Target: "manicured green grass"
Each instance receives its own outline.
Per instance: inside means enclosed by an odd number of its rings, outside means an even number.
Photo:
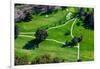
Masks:
[[[77,59],[77,48],[62,48],[62,44],[57,43],[53,41],[50,41],[46,40],[40,43],[39,48],[38,48],[34,50],[26,50],[22,49],[28,41],[32,40],[34,38],[22,37],[21,36],[19,37],[14,41],[16,42],[15,45],[17,47],[14,47],[18,50],[19,50],[20,53],[20,50],[30,53],[32,53],[33,56],[30,58],[33,58],[35,60],[34,58],[40,55],[47,54],[49,54],[53,57],[58,57],[65,60],[66,62],[70,62],[78,60]],[[67,37],[71,37],[69,36],[66,37],[66,35],[64,38],[60,38],[58,37],[63,37],[65,32],[67,32],[65,31],[69,29],[70,29],[70,27],[73,21],[70,22],[66,25],[62,27],[58,28],[58,31],[56,32],[58,32],[56,36],[59,36],[57,37],[52,36],[54,35],[56,31],[56,29],[52,29],[48,31],[48,34],[50,34],[48,38],[49,40],[49,38],[59,40],[57,41],[61,41],[65,42],[64,39],[65,41]],[[61,28],[63,31],[59,31],[59,29],[61,30]],[[61,35],[59,34],[62,33]],[[63,29],[65,29],[64,31]],[[32,61],[31,59],[30,61]],[[54,31],[54,34],[53,33]]]
[[[39,28],[43,26],[47,26],[46,25],[48,26],[53,24],[59,22],[59,20],[64,20],[65,17],[68,12],[65,11],[67,10],[62,10],[64,11],[60,10],[56,13],[52,13],[51,15],[48,15],[48,17],[45,17],[45,15],[41,16],[37,15],[33,15],[33,17],[32,21],[28,22],[21,22],[17,23],[17,24],[19,28],[20,32],[33,32],[37,30]],[[62,15],[63,13],[63,17]]]
[[[70,31],[70,28],[73,22],[73,20],[69,22],[64,26],[53,29],[49,30],[48,33],[49,34],[48,38],[50,38],[55,39],[59,41],[64,42],[67,40],[69,41],[71,38],[70,33],[69,35],[65,35],[66,32]]]
[[[77,49],[76,47],[72,48],[66,48],[68,47],[62,48],[62,44],[58,43],[54,41],[52,41],[46,40],[40,43],[39,48],[34,49],[30,50],[24,49],[23,48],[27,43],[33,39],[35,39],[30,37],[25,37],[19,36],[15,41],[15,54],[20,57],[21,57],[25,54],[29,56],[28,57],[29,62],[30,62],[36,58],[38,55],[38,57],[44,54],[49,54],[53,57],[58,57],[65,60],[65,62],[72,62],[77,61]],[[66,10],[61,11],[61,10],[56,13],[54,13],[50,14],[48,18],[45,18],[45,16],[33,16],[33,17],[32,21],[28,22],[24,22],[18,23],[17,24],[19,28],[20,32],[26,33],[28,34],[23,34],[23,35],[27,36],[31,36],[35,37],[34,36],[33,34],[29,34],[26,32],[34,32],[40,27],[54,24],[56,21],[56,23],[60,21],[58,20],[63,20],[62,17],[63,19],[68,12],[66,12]],[[74,26],[73,32],[74,36],[80,36],[81,34],[83,35],[83,39],[81,43],[80,44],[80,57],[82,60],[83,61],[89,61],[94,60],[94,31],[92,30],[86,29],[82,26],[77,26],[77,20]],[[69,35],[65,35],[65,33],[71,30],[72,22],[73,24],[74,20],[70,21],[69,20],[68,24],[64,25],[64,26],[48,30],[48,35],[47,39],[52,39],[63,42],[67,41],[71,41],[72,37],[71,37],[69,33]],[[70,11],[73,11],[74,14],[75,10],[76,9],[71,8],[70,7]]]
[[[47,15],[41,15],[43,16],[37,15],[33,15],[33,19],[29,22],[22,22],[24,21],[17,23],[17,24],[19,28],[20,32],[33,32],[37,30],[39,28],[44,26],[48,26],[52,25],[56,23],[59,23],[60,20],[62,20],[66,19],[66,16],[69,12],[76,13],[78,12],[78,9],[76,8],[68,8],[69,11],[59,9],[58,11],[54,13],[48,14],[48,17],[45,16]],[[70,16],[73,17],[73,16],[74,15]]]
[[[43,54],[50,54],[52,57],[58,57],[67,61],[67,62],[70,61],[71,62],[71,61],[76,61],[76,58],[77,58],[77,48],[62,48],[62,44],[56,43],[56,42],[52,42],[52,41],[44,41],[41,43],[39,48],[37,48],[33,50],[25,50],[25,49],[22,49],[22,47],[18,47],[18,45],[16,45],[17,46],[16,49],[19,53],[16,52],[17,54],[20,55],[20,53],[26,54],[25,53],[28,54],[28,53],[31,54],[31,57],[29,56],[28,58],[30,58],[30,61],[32,61],[33,59],[35,60],[34,58],[38,56],[43,55]],[[21,42],[19,41],[16,42],[19,43],[19,46],[22,46],[22,45],[24,46],[23,43],[25,44],[28,40],[25,40],[25,37],[23,38],[23,37],[20,37],[17,40],[19,40],[20,38],[24,40]],[[27,38],[27,37],[26,37]],[[31,59],[32,58],[32,59]]]
[[[94,31],[92,30],[86,29],[82,27],[84,26],[78,26],[75,24],[73,32],[75,33],[72,33],[76,36],[78,36],[82,35],[83,37],[83,39],[81,43],[80,44],[80,55],[81,59],[85,61],[94,60]]]

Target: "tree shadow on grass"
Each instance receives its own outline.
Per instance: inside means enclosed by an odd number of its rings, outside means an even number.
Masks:
[[[28,50],[38,48],[39,46],[40,41],[36,39],[33,40],[29,41],[28,41],[23,48],[24,49],[30,49]]]

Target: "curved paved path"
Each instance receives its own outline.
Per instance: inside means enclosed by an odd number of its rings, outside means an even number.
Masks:
[[[71,19],[63,24],[61,25],[56,25],[58,26],[48,28],[47,30],[52,30],[50,29],[58,28],[64,26],[70,22],[70,21],[75,20],[73,19],[75,18]],[[35,32],[20,32],[20,34],[35,34]],[[70,17],[71,15],[70,11],[67,15],[67,17]]]
[[[75,19],[74,17],[73,19],[71,19],[63,24],[61,25],[57,25],[59,26],[52,27],[46,30],[51,30],[52,29],[61,27],[66,25],[71,21]],[[71,16],[70,12],[66,15],[70,17]]]
[[[76,17],[71,27],[71,34],[70,34],[72,38],[74,37],[73,33],[73,29],[74,25],[76,22],[77,18]]]
[[[77,52],[77,60],[81,59],[80,58],[80,43],[78,43],[77,46],[74,47],[77,47],[78,51]],[[76,18],[73,23],[71,27],[71,34],[70,34],[73,39],[74,37],[73,32],[73,28],[75,23],[77,19],[78,18]]]
[[[72,30],[73,32],[73,27],[77,19],[74,18],[68,21],[64,24],[59,26],[49,28],[48,30],[61,27],[66,25],[67,24],[71,21],[74,20],[74,21],[71,27],[71,35],[73,38]],[[19,36],[32,38],[36,38],[35,37],[27,35],[24,34],[32,34],[36,32],[30,33],[32,32],[29,33],[21,33]],[[59,41],[58,41],[54,39],[47,39],[45,40],[52,41],[53,41],[57,43],[64,44],[66,43]]]
[[[66,43],[62,42],[61,42],[54,39],[46,39],[44,40],[53,41],[57,43],[64,44]],[[18,35],[22,37],[34,38],[35,38],[35,37],[27,35]]]

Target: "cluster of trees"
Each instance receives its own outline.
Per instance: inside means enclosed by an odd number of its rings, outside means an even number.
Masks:
[[[15,22],[24,21],[30,21],[32,19],[32,15],[36,15],[39,14],[40,15],[52,13],[52,11],[56,11],[56,10],[64,7],[53,6],[41,5],[33,5],[19,4],[15,4]]]
[[[85,28],[94,29],[94,14],[93,13],[89,13],[89,15],[88,13],[84,20],[84,24]]]
[[[75,46],[82,41],[83,37],[82,34],[81,36],[72,38],[72,39],[69,43],[67,40],[63,46],[64,47],[74,47]]]
[[[66,61],[64,60],[66,59],[62,59],[58,57],[54,56],[52,58],[52,55],[47,53],[39,56],[37,56],[34,58],[32,58],[31,62],[29,59],[32,54],[19,53],[22,55],[20,56],[17,54],[15,54],[15,65],[23,65],[27,64],[25,65],[30,64],[40,64],[53,63],[58,63]]]
[[[84,27],[88,29],[94,29],[94,9],[92,8],[79,8],[79,11],[77,17],[81,17],[84,23],[83,24]]]
[[[14,19],[15,17],[15,22],[26,21],[30,21],[32,18],[32,9],[31,11],[32,7],[33,6],[28,5],[22,6],[24,5],[19,5],[15,6],[15,15]]]

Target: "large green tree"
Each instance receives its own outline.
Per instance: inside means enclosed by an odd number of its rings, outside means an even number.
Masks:
[[[47,30],[43,29],[38,29],[35,34],[36,39],[40,41],[41,41],[45,40],[48,35]]]

